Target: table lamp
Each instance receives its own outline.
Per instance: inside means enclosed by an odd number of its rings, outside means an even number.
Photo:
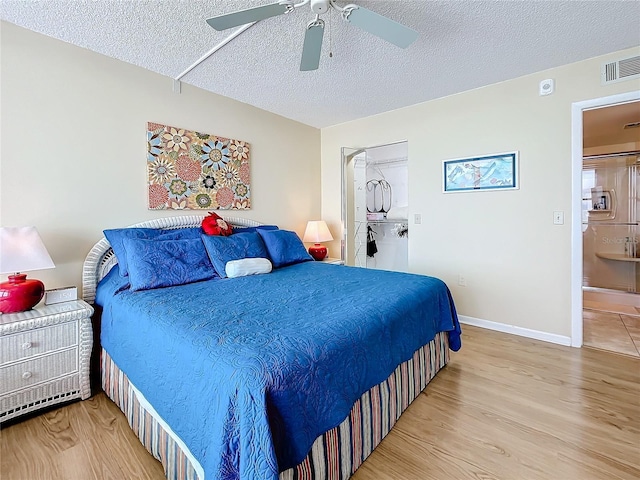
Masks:
[[[10,273],[7,282],[0,283],[0,313],[10,313],[26,311],[32,308],[42,299],[45,290],[42,282],[35,279],[27,279],[27,275],[19,272],[54,268],[55,266],[35,227],[0,227],[0,274]]]
[[[306,228],[303,239],[303,242],[308,243],[315,243],[308,250],[310,254],[315,260],[320,261],[324,259],[327,255],[327,248],[319,242],[331,241],[334,240],[327,226],[325,221],[309,221]]]

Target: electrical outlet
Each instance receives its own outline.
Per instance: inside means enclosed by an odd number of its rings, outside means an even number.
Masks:
[[[70,287],[66,287],[55,289],[45,291],[45,305],[50,305],[69,301],[77,300],[77,288],[74,286]]]
[[[458,277],[458,285],[461,286],[466,287],[467,285],[466,278],[461,274],[459,274]]]

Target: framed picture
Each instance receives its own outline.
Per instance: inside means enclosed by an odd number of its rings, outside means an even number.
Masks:
[[[146,157],[148,204],[149,210],[183,210],[187,209],[200,210],[245,210],[251,208],[250,165],[251,148],[248,142],[156,123],[147,122],[147,153]]]
[[[458,192],[495,190],[506,190],[519,188],[518,181],[518,151],[505,153],[448,160],[443,161],[443,192],[447,193]]]

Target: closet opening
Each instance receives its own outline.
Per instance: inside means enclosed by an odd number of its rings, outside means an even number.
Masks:
[[[365,148],[353,148],[343,147],[342,152],[343,165],[342,186],[342,222],[343,226],[342,257],[346,265],[368,268],[408,272],[408,142],[403,141],[395,143]]]

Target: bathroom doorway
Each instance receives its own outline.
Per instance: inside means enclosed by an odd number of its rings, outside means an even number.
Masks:
[[[640,100],[586,110],[582,111],[583,137],[582,182],[582,208],[581,213],[583,252],[582,286],[583,294],[583,345],[640,358],[640,248],[639,211],[640,190]]]

